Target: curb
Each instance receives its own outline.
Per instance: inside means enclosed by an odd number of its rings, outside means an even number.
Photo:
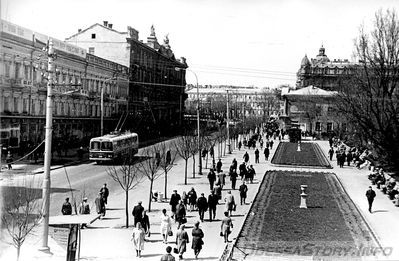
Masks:
[[[57,165],[53,167],[50,167],[50,170],[55,170],[66,167],[73,166],[84,163],[91,162],[88,160],[84,160],[80,161],[76,161],[64,164],[65,165]],[[40,174],[44,173],[44,170],[36,171],[35,170],[30,173],[36,174]]]

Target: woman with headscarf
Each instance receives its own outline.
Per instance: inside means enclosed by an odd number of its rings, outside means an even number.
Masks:
[[[166,209],[163,209],[162,212],[161,219],[160,232],[163,237],[163,243],[167,244],[167,241],[169,233],[171,233],[171,226],[172,222],[171,219],[167,213]]]
[[[198,220],[194,225],[194,227],[192,231],[192,249],[194,250],[195,258],[197,259],[200,252],[204,243],[202,239],[204,236],[203,230],[199,228],[199,226],[200,222]]]
[[[229,242],[228,239],[228,237],[231,232],[231,228],[233,228],[233,224],[231,218],[230,219],[229,214],[226,210],[226,212],[224,212],[225,217],[222,219],[221,228],[221,234],[224,238],[224,242],[226,243]]]
[[[186,246],[188,242],[189,244],[189,238],[187,232],[184,230],[185,226],[186,225],[182,224],[179,229],[176,236],[176,242],[180,260],[184,258],[183,257],[184,252],[186,252]]]
[[[145,233],[140,222],[138,222],[133,230],[132,238],[136,252],[136,256],[139,257],[141,257],[141,252],[144,248]]]

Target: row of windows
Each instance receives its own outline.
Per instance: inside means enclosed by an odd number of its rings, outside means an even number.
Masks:
[[[28,113],[32,115],[44,115],[46,108],[45,109],[46,103],[44,100],[30,100],[26,98],[19,98],[3,97],[3,112]],[[53,111],[54,115],[63,116],[77,116],[100,117],[101,112],[100,109],[100,105],[78,104],[73,103],[59,102],[55,101],[53,104]],[[117,113],[119,108],[114,104],[109,105],[104,105],[104,117],[110,117],[112,113]]]

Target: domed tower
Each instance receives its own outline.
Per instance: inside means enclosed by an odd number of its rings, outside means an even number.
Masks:
[[[300,68],[297,73],[297,82],[296,84],[297,88],[301,88],[306,86],[307,82],[306,84],[305,78],[306,80],[306,75],[310,73],[311,71],[311,64],[306,54],[305,55],[301,61],[301,65]]]
[[[319,48],[319,53],[316,57],[315,59],[317,63],[318,64],[322,63],[326,63],[330,62],[329,58],[327,57],[325,53],[325,49],[322,44],[320,50]]]

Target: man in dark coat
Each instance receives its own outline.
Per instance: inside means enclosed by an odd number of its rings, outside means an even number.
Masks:
[[[221,161],[221,159],[219,159],[216,166],[217,172],[218,173],[220,173],[222,170],[222,165],[223,165]]]
[[[107,204],[107,199],[109,195],[109,191],[107,187],[107,185],[105,182],[103,186],[100,190],[100,191],[102,194],[103,200],[104,198],[104,203]]]
[[[204,218],[204,214],[207,209],[208,205],[207,200],[204,196],[204,193],[201,193],[201,195],[197,200],[197,205],[200,219],[203,223]]]
[[[133,208],[132,214],[134,218],[134,226],[135,228],[137,223],[142,221],[143,215],[144,207],[142,207],[142,201],[139,201],[137,205]]]
[[[214,171],[215,170],[211,168],[209,172],[207,177],[208,177],[209,182],[210,186],[210,189],[213,190],[214,183],[216,180],[216,175]]]
[[[376,194],[375,192],[370,185],[369,188],[366,192],[366,196],[368,201],[369,209],[368,209],[371,214],[372,212],[372,206],[375,196],[376,198]]]
[[[237,172],[237,168],[238,164],[236,159],[234,158],[232,162],[232,163],[231,167],[235,169]]]
[[[244,161],[241,165],[240,163],[239,170],[239,174],[241,178],[241,180],[243,180],[246,174],[247,170],[245,163]]]
[[[244,156],[243,157],[243,158],[246,164],[247,162],[248,164],[249,159],[249,155],[248,152],[245,152]]]
[[[255,154],[255,163],[259,163],[259,151],[256,147]]]
[[[265,161],[269,161],[268,160],[270,154],[270,151],[267,145],[264,150]]]
[[[245,183],[245,181],[243,181],[242,186],[241,184],[239,188],[240,196],[240,203],[241,205],[246,204],[245,202],[247,195],[248,188],[247,187]]]
[[[211,194],[208,196],[208,200],[209,216],[209,220],[212,221],[216,216],[216,208],[218,204],[218,200],[219,200],[217,195],[215,194],[214,190],[211,190]]]
[[[64,203],[63,203],[61,211],[63,215],[72,215],[72,206],[70,202],[69,203],[69,198],[66,198]]]
[[[236,170],[232,169],[230,172],[230,177],[232,189],[235,190],[236,185],[236,181],[238,176],[236,172]]]
[[[180,195],[177,192],[177,190],[172,191],[174,192],[171,196],[170,200],[171,210],[173,214],[172,213],[172,218],[175,218],[176,211],[176,207],[179,202],[181,199]]]
[[[178,221],[178,230],[180,227],[180,225],[185,223],[184,220],[186,216],[186,210],[184,205],[182,201],[180,199],[176,208],[176,217],[175,219],[177,223]]]
[[[328,151],[330,159],[331,162],[334,154],[334,150],[333,147],[330,147],[330,150]]]

